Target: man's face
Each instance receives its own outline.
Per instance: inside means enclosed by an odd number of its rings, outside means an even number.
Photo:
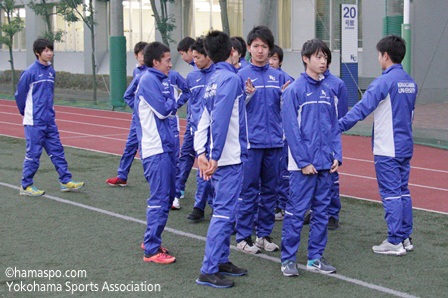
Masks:
[[[52,50],[47,47],[41,52],[43,53],[40,54],[36,52],[35,54],[37,55],[37,56],[40,63],[46,65],[52,60],[54,53]]]
[[[167,75],[172,67],[171,59],[171,55],[170,52],[165,52],[160,61],[158,61],[154,59],[153,61],[153,65],[155,69],[157,69]]]
[[[326,71],[327,67],[327,57],[323,52],[320,52],[312,54],[310,58],[303,56],[305,63],[307,63],[307,68],[306,72],[311,75],[312,74],[317,76],[324,73]]]
[[[137,55],[135,55],[136,58],[138,62],[139,67],[140,66],[144,65],[144,51],[142,50],[140,51],[139,51]]]
[[[379,56],[378,54],[378,60],[382,70],[386,70],[387,68],[387,59],[386,54],[388,53],[381,54],[381,52],[378,52]]]
[[[193,61],[193,56],[192,51],[190,48],[189,50],[185,52],[186,51],[179,51],[180,54],[182,59],[187,63],[191,63],[192,59]]]
[[[211,62],[210,58],[201,53],[196,51],[197,50],[193,50],[192,53],[194,61],[197,67],[200,69],[208,68],[210,66]]]
[[[240,63],[239,62],[241,56],[240,54],[236,49],[232,48],[231,57],[231,63],[235,66]]]
[[[276,68],[276,69],[280,68],[281,65],[280,62],[278,55],[278,53],[274,53],[273,55],[269,57],[269,63],[272,68]]]
[[[266,63],[268,59],[269,49],[268,45],[260,39],[256,38],[251,44],[252,45],[248,46],[248,50],[251,54],[252,58],[252,63],[257,66],[264,66]]]

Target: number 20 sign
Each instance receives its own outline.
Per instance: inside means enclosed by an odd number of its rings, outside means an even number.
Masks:
[[[357,5],[345,4],[341,4],[341,51],[342,63],[358,63],[358,10]]]

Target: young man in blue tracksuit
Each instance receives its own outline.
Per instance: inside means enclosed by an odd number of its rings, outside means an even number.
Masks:
[[[188,101],[190,97],[190,92],[186,81],[177,71],[171,70],[168,75],[168,79],[170,83],[170,91],[173,99],[177,104],[177,108],[180,108],[184,103]],[[180,154],[180,144],[179,131],[180,133],[179,120],[177,114],[169,118],[171,125],[174,134],[175,142],[174,154],[176,166],[176,177],[180,176],[179,156]],[[176,178],[176,187],[175,198],[171,208],[175,210],[180,210],[180,205],[179,199],[182,195],[180,185],[180,180]]]
[[[280,160],[280,173],[279,184],[278,199],[276,204],[275,213],[275,220],[281,221],[284,217],[284,212],[286,205],[287,198],[289,197],[289,181],[288,160],[288,146],[286,140],[284,140],[284,144],[281,155]],[[284,73],[286,81],[291,83],[295,80],[281,68],[284,54],[282,48],[275,44],[274,47],[270,52],[269,59],[269,63],[270,67],[277,69]]]
[[[339,78],[334,75],[327,69],[323,75],[325,78],[325,84],[328,84],[334,93],[336,110],[338,119],[340,119],[347,114],[348,110],[348,106],[347,89],[344,82]],[[331,202],[328,208],[329,223],[328,224],[328,230],[335,230],[339,229],[339,213],[341,208],[341,204],[339,194],[339,176],[337,171],[331,174],[333,180],[333,184],[330,193]],[[304,225],[309,224],[311,215],[311,212],[305,216]],[[328,67],[331,63],[331,57],[329,57],[328,62]]]
[[[388,237],[383,243],[372,248],[375,253],[394,255],[405,255],[407,251],[413,250],[413,245],[410,237],[413,228],[412,203],[408,183],[410,171],[410,162],[413,152],[412,124],[417,93],[417,86],[414,80],[405,72],[400,64],[406,53],[405,41],[400,37],[393,35],[385,37],[379,41],[376,47],[379,53],[378,59],[383,71],[382,76],[378,77],[371,83],[360,102],[355,105],[346,116],[339,120],[340,129],[345,132],[374,111],[374,121],[372,137],[373,150],[376,174],[380,193],[385,211],[385,217],[388,227]]]
[[[180,196],[176,196],[175,203],[175,209],[178,206],[180,209],[180,203],[179,199],[184,198],[185,194],[185,185],[188,179],[191,170],[193,166],[196,155],[194,151],[193,140],[193,136],[191,133],[191,125],[187,119],[187,121],[186,130],[184,136],[179,159],[179,172],[176,177],[176,182],[179,186],[180,190]],[[182,60],[187,63],[193,67],[193,70],[197,70],[193,57],[191,46],[194,44],[195,40],[190,37],[186,37],[180,41],[177,47],[177,50],[181,56]],[[189,113],[190,115],[189,105],[187,105],[187,118],[190,118]],[[178,101],[178,107],[182,106],[185,102]]]
[[[168,80],[168,75],[172,66],[170,51],[168,47],[159,42],[154,42],[145,47],[144,60],[149,69],[141,77],[136,93],[134,107],[136,112],[137,134],[140,146],[141,158],[145,177],[150,187],[151,196],[147,201],[147,225],[143,244],[145,249],[143,261],[166,264],[175,262],[176,258],[169,255],[161,246],[162,241],[161,236],[166,224],[169,211],[175,196],[175,159],[174,154],[175,140],[169,117],[176,114],[176,104],[170,92],[170,84]]]
[[[188,102],[189,111],[190,111],[188,120],[191,128],[191,134],[194,138],[194,133],[197,129],[198,122],[203,108],[203,96],[208,82],[215,71],[215,66],[211,60],[207,55],[204,46],[204,39],[199,37],[191,47],[195,63],[198,69],[189,73],[187,77],[187,83],[190,89],[191,96]],[[197,175],[197,188],[195,196],[195,201],[193,211],[186,218],[193,222],[199,222],[204,219],[204,211],[207,201],[212,207],[213,191],[211,181],[207,181],[201,178],[198,170]]]
[[[300,242],[300,236],[306,211],[311,209],[313,213],[311,219],[308,246],[308,256],[307,269],[331,274],[337,270],[325,261],[323,255],[327,240],[328,208],[330,201],[329,195],[332,184],[331,173],[335,172],[342,161],[341,143],[334,100],[334,95],[330,87],[325,83],[323,74],[327,68],[327,60],[331,52],[324,42],[317,39],[306,41],[302,48],[302,57],[306,71],[293,83],[286,89],[283,95],[283,107],[282,114],[286,139],[289,146],[290,194],[286,207],[282,231],[281,270],[285,276],[295,276],[299,274],[296,261],[296,255]]]
[[[16,103],[20,113],[23,117],[24,132],[26,141],[26,153],[23,168],[23,174],[21,182],[20,195],[35,196],[42,196],[45,192],[36,188],[33,184],[33,178],[39,167],[42,150],[44,148],[58,172],[61,191],[66,192],[78,189],[84,186],[84,182],[76,182],[70,179],[72,176],[68,169],[68,165],[64,154],[64,150],[60,140],[57,126],[55,120],[55,112],[53,106],[55,72],[51,65],[51,61],[53,57],[53,43],[46,39],[39,38],[33,43],[33,51],[37,60],[24,71],[22,72],[15,95]]]
[[[251,54],[251,64],[237,73],[246,83],[246,91],[247,95],[246,104],[248,132],[248,160],[244,165],[243,181],[236,226],[237,235],[236,236],[237,246],[241,251],[252,254],[261,252],[259,248],[263,248],[267,251],[275,251],[279,249],[278,245],[273,242],[270,236],[275,222],[275,206],[278,194],[279,162],[283,146],[282,122],[280,113],[282,88],[285,83],[285,78],[283,73],[276,69],[269,67],[268,61],[269,51],[274,47],[274,38],[269,28],[262,26],[257,26],[249,32],[247,40],[249,50]],[[255,218],[257,218],[256,235],[256,243],[254,244],[251,237]]]
[[[142,74],[147,70],[147,66],[144,63],[144,48],[149,43],[143,42],[138,42],[134,47],[134,53],[138,63],[137,67],[133,71],[133,78],[124,95],[124,99],[126,103],[133,111],[131,125],[123,154],[121,158],[118,170],[118,174],[116,177],[107,179],[106,184],[113,186],[126,186],[129,173],[139,145],[136,130],[134,103],[135,92]]]
[[[213,31],[205,37],[205,48],[208,55],[216,66],[216,70],[208,82],[203,98],[204,104],[195,135],[194,145],[197,153],[201,177],[207,180],[211,179],[214,187],[213,208],[213,214],[207,234],[205,253],[200,275],[195,283],[220,288],[226,288],[234,285],[233,281],[223,276],[223,274],[238,276],[246,275],[248,270],[237,267],[229,261],[230,247],[230,237],[232,233],[236,215],[237,203],[241,188],[241,183],[243,172],[243,163],[247,155],[247,144],[244,96],[244,83],[236,74],[236,70],[232,64],[232,45],[229,37],[225,32]]]

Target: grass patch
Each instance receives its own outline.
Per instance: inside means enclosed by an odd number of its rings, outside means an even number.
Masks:
[[[5,282],[44,283],[56,283],[64,285],[68,282],[77,284],[132,283],[160,284],[162,292],[150,293],[159,297],[208,297],[215,295],[231,298],[246,292],[255,297],[265,296],[283,297],[296,293],[311,293],[316,297],[368,297],[389,296],[378,291],[326,276],[301,271],[299,278],[284,278],[280,271],[280,264],[231,250],[231,261],[249,270],[249,276],[234,278],[237,287],[226,290],[219,290],[198,286],[194,282],[199,273],[204,251],[204,242],[164,231],[163,237],[164,244],[179,259],[175,264],[167,265],[148,264],[142,261],[143,253],[139,248],[145,228],[144,224],[128,221],[41,197],[35,198],[19,196],[17,190],[0,185],[0,219],[2,246],[0,255],[2,272],[8,267],[23,269],[87,270],[87,278],[57,278],[50,281],[37,278],[21,278],[9,279],[2,273],[0,279],[0,295],[11,295]],[[387,237],[382,204],[342,198],[341,230],[329,232],[329,239],[325,254],[330,263],[338,269],[338,274],[413,295],[425,297],[440,297],[446,294],[446,285],[448,261],[446,254],[446,240],[448,236],[448,216],[418,210],[414,211],[415,231],[413,235],[415,250],[404,257],[391,257],[372,254],[371,246],[379,243]],[[144,178],[140,160],[135,161],[126,187],[111,187],[106,185],[105,179],[115,176],[120,157],[65,147],[67,162],[75,180],[87,181],[86,187],[76,193],[63,193],[59,191],[58,176],[49,158],[42,154],[40,168],[35,177],[35,185],[44,190],[50,195],[117,213],[144,221],[149,188]],[[0,137],[0,146],[4,157],[1,165],[0,182],[20,186],[22,165],[25,152],[25,140],[4,137]],[[170,212],[167,227],[205,237],[208,229],[208,220],[195,224],[189,223],[185,217],[192,211],[196,172],[192,171],[187,186],[186,199],[182,200],[182,210]],[[308,226],[302,232],[303,239],[297,255],[299,263],[306,264]],[[281,222],[277,222],[272,235],[276,244],[281,242]],[[78,294],[87,296],[108,295],[112,293],[87,291]],[[61,296],[61,293],[34,293],[29,296]],[[147,294],[140,292],[117,293],[138,297]],[[268,255],[280,257],[279,251]],[[211,213],[207,209],[206,218]],[[64,288],[63,296],[68,295]],[[236,244],[233,236],[231,243]]]

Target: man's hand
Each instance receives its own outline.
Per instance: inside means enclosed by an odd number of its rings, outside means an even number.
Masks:
[[[218,166],[218,162],[212,159],[209,162],[209,166],[205,173],[207,179],[204,180],[209,180],[212,176],[216,170]]]
[[[319,173],[317,171],[311,163],[310,165],[306,166],[307,167],[302,168],[302,173],[305,175],[310,175]]]
[[[339,162],[338,160],[334,160],[333,163],[332,167],[331,168],[330,173],[333,173],[337,171],[338,170]]]
[[[246,82],[246,92],[247,94],[251,94],[255,92],[256,90],[252,83],[251,79],[249,78],[251,77],[249,77]]]
[[[205,153],[204,153],[198,156],[198,162],[200,174],[200,177],[204,179],[205,180],[209,180],[204,176],[206,176],[205,173],[209,167],[209,162],[207,158]]]
[[[282,92],[288,87],[291,82],[290,81],[289,79],[282,87]]]

